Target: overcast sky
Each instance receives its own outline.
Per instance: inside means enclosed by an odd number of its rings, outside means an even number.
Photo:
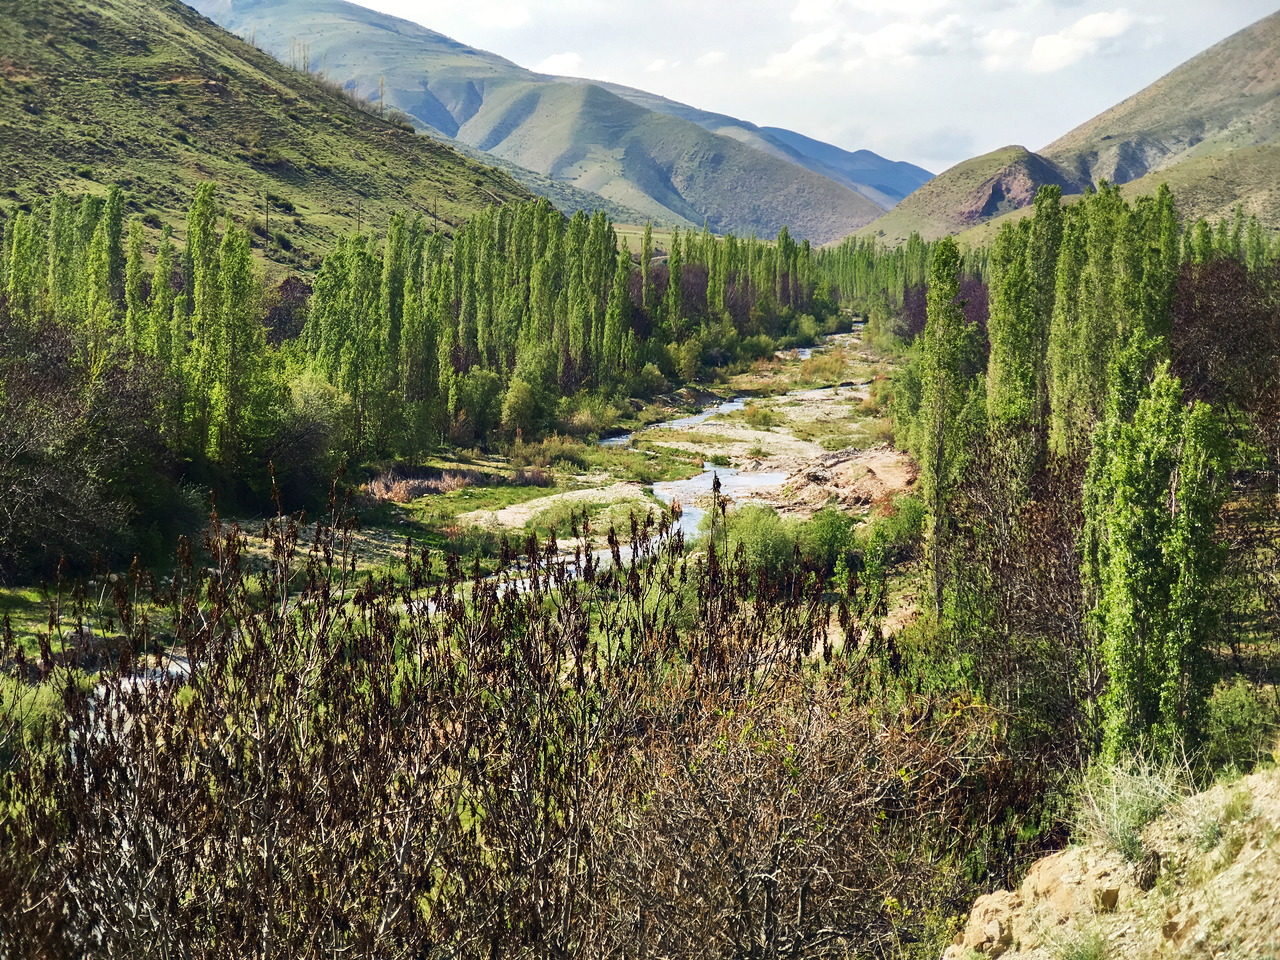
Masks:
[[[1274,0],[752,0],[364,0],[364,5],[405,18],[541,71],[615,81],[760,124],[786,127],[849,149],[867,148],[893,159],[909,160],[937,172],[968,157],[1015,142],[1036,149],[1151,82],[1201,50],[1275,10]]]

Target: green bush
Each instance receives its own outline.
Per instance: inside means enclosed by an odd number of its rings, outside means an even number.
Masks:
[[[741,550],[750,567],[763,569],[770,573],[778,573],[790,566],[794,556],[796,537],[794,529],[770,507],[754,504],[749,504],[731,511],[726,518],[728,546],[731,555]],[[703,522],[703,531],[711,531],[715,523],[714,516],[710,511]]]
[[[807,522],[799,525],[798,538],[802,554],[806,561],[827,572],[834,571],[840,558],[846,558],[853,543],[854,520],[837,508],[829,507],[818,512]]]
[[[670,383],[656,364],[649,362],[633,377],[628,385],[628,391],[635,396],[643,398],[649,398],[668,391],[671,387]]]
[[[534,443],[517,443],[511,450],[511,465],[518,467],[536,467],[545,468],[555,465],[581,470],[587,469],[589,462],[587,449],[581,442],[561,435],[553,435]]]
[[[856,548],[865,552],[874,549],[882,553],[886,562],[898,562],[907,558],[915,553],[923,534],[925,509],[923,501],[915,495],[909,494],[900,496],[894,500],[888,511],[875,515],[869,519],[857,530],[854,538]]]
[[[740,343],[739,352],[742,359],[750,361],[771,357],[775,353],[777,346],[773,339],[765,334],[758,334],[745,338]]]
[[[559,414],[562,430],[574,436],[598,436],[615,426],[621,415],[617,407],[605,398],[598,395],[586,394],[571,398],[564,398],[561,402]]]
[[[1208,702],[1203,748],[1203,761],[1210,771],[1235,770],[1245,774],[1274,747],[1277,714],[1274,700],[1267,702],[1254,687],[1242,678],[1237,678],[1233,683],[1219,682]]]

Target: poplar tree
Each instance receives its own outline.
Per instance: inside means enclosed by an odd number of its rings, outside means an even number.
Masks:
[[[653,254],[653,236],[651,223],[645,223],[642,239],[640,265],[641,273],[641,308],[646,312],[651,311],[653,303],[653,296],[651,288],[651,270]]]
[[[135,219],[130,222],[124,277],[125,323],[125,340],[132,352],[146,352],[145,343],[148,324],[148,307],[145,288],[144,235],[141,222]]]
[[[677,332],[684,313],[682,290],[682,282],[681,235],[678,229],[672,235],[668,260],[669,278],[663,302],[663,317],[669,329],[673,332]]]
[[[949,515],[948,506],[963,465],[966,411],[971,399],[972,379],[967,370],[973,356],[970,331],[958,298],[961,256],[953,238],[944,238],[934,247],[929,267],[926,323],[921,364],[922,389],[920,435],[921,487],[927,510],[926,533],[935,610],[942,612],[945,586],[945,544]]]
[[[1196,736],[1210,682],[1206,652],[1214,626],[1212,590],[1221,557],[1213,535],[1223,497],[1224,447],[1215,416],[1204,403],[1184,404],[1180,384],[1164,363],[1148,374],[1158,345],[1137,331],[1114,365],[1108,414],[1095,439],[1083,495],[1085,516],[1083,580],[1093,605],[1090,622],[1102,652],[1109,682],[1103,699],[1104,753],[1112,761],[1136,750],[1152,750],[1167,756]]]
[[[210,459],[228,467],[239,460],[245,444],[265,415],[264,402],[270,391],[264,331],[257,317],[261,285],[256,277],[248,233],[240,227],[228,225],[219,249],[218,290],[219,313],[212,325],[208,347],[200,354],[207,367],[198,379],[209,386],[209,413],[205,452]]]
[[[117,319],[117,309],[111,286],[111,235],[107,221],[104,217],[96,227],[90,244],[85,268],[86,282],[84,340],[85,354],[91,379],[95,378],[106,362]]]
[[[1016,224],[1006,224],[998,235],[991,253],[989,276],[990,302],[988,328],[990,351],[987,384],[987,410],[991,425],[1001,428],[1035,427],[1039,417],[1040,384],[1045,346],[1037,306],[1037,280],[1031,275],[1028,249],[1031,231],[1028,220]]]

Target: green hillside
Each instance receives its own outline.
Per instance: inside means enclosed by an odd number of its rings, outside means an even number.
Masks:
[[[432,130],[541,175],[599,195],[656,221],[710,225],[713,230],[772,235],[785,225],[795,234],[822,242],[843,236],[878,216],[896,198],[868,189],[863,192],[812,168],[817,161],[797,162],[803,151],[778,141],[761,150],[764,136],[742,125],[720,136],[713,116],[634,91],[534,73],[495,55],[459,43],[423,27],[338,0],[198,0],[199,9],[281,59],[319,71],[370,99],[379,98]],[[905,194],[900,171],[883,161],[890,169],[876,173],[873,182]],[[829,158],[851,170],[870,160]],[[916,180],[928,175],[914,167]]]
[[[306,76],[285,67],[173,0],[7,0],[0,22],[0,179],[6,205],[15,207],[61,188],[74,192],[99,191],[108,183],[122,183],[139,204],[177,225],[198,181],[215,179],[230,210],[241,217],[257,216],[260,243],[274,260],[304,267],[338,235],[386,218],[406,206],[426,213],[447,230],[482,208],[529,193],[508,175],[464,157],[454,150],[371,115]]]

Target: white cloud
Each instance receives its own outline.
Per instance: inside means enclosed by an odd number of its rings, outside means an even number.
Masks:
[[[725,52],[718,50],[713,50],[705,53],[698,57],[695,62],[696,66],[703,68],[708,68],[720,65],[727,60],[727,56]]]
[[[820,73],[851,72],[867,66],[908,66],[922,59],[968,52],[977,44],[973,28],[957,15],[949,15],[935,20],[895,20],[869,32],[819,30],[802,37],[788,49],[769,57],[763,66],[753,71],[756,76],[776,79],[803,80]]]
[[[1041,73],[1054,72],[1070,66],[1087,57],[1108,48],[1112,48],[1139,24],[1140,20],[1126,9],[1122,8],[1113,11],[1093,13],[1085,16],[1061,31],[1037,37],[1031,47],[1027,65],[1030,70]]]
[[[1025,31],[1008,28],[998,28],[990,31],[978,39],[979,46],[983,53],[983,66],[990,71],[1017,68],[1025,62],[1027,47],[1031,38]]]
[[[563,52],[551,55],[534,65],[532,69],[537,72],[547,74],[575,76],[582,70],[583,60],[581,54],[574,52]]]
[[[829,32],[821,31],[801,37],[787,50],[771,55],[762,66],[752,71],[755,76],[767,79],[801,80],[831,69],[839,53],[839,39]]]
[[[646,72],[657,73],[668,71],[676,68],[681,65],[679,60],[672,61],[667,59],[660,58],[652,61],[645,67]]]

